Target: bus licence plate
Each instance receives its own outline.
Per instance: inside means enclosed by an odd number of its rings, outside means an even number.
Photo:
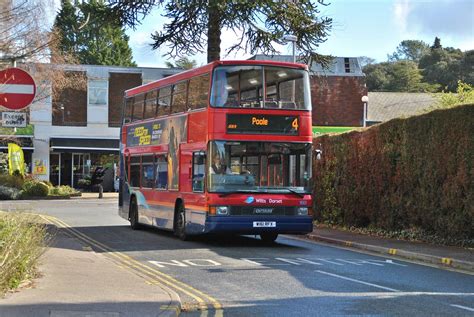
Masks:
[[[266,221],[254,221],[253,223],[253,227],[276,227],[276,222]]]

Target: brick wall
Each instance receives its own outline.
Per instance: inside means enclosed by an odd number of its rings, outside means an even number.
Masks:
[[[142,84],[142,79],[141,74],[133,73],[110,73],[109,82],[109,98],[108,102],[109,106],[109,112],[108,121],[110,127],[119,127],[122,113],[122,109],[124,97],[124,91],[131,88],[138,86]]]
[[[360,97],[367,94],[367,90],[364,77],[343,76],[311,77],[311,87],[313,115],[313,125],[322,126],[362,126],[363,122],[363,104]]]
[[[64,83],[60,85],[53,84],[52,105],[52,124],[59,126],[87,126],[87,79],[86,72],[74,71],[67,71],[64,76]]]

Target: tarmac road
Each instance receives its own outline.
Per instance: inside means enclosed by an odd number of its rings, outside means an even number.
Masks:
[[[184,243],[169,233],[153,229],[134,231],[117,214],[117,204],[115,200],[78,199],[59,201],[9,202],[9,206],[45,214],[56,217],[65,228],[60,229],[71,232],[97,252],[108,253],[111,257],[122,258],[132,266],[142,268],[143,278],[153,280],[178,293],[182,301],[183,315],[188,316],[325,316],[332,315],[453,316],[474,316],[474,276],[427,266],[366,254],[286,236],[279,237],[275,245],[269,247],[255,237],[221,237],[217,236],[201,237]],[[208,307],[209,311],[198,311],[199,305]]]

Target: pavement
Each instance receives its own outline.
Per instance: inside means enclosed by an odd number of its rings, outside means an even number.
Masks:
[[[52,229],[55,233],[51,245],[40,259],[40,277],[33,280],[31,284],[15,292],[9,293],[4,298],[0,298],[0,317],[84,317],[163,316],[178,316],[180,311],[180,300],[178,295],[170,290],[149,282],[129,270],[125,267],[113,262],[102,253],[95,252],[88,246],[62,232]]]
[[[75,197],[71,197],[71,199],[97,199],[99,195],[99,193],[93,192],[83,192],[82,191],[81,196]],[[104,192],[103,195],[103,199],[118,199],[118,193],[114,192]]]
[[[474,249],[436,245],[419,242],[399,240],[361,234],[348,231],[325,227],[315,227],[314,231],[306,236],[313,240],[366,251],[378,253],[385,255],[432,264],[440,267],[460,269],[469,272],[474,273]]]

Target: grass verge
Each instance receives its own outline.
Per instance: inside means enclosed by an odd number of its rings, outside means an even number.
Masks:
[[[0,296],[2,296],[8,291],[16,288],[24,281],[28,279],[33,278],[37,275],[37,267],[38,260],[45,248],[47,236],[46,227],[37,216],[25,213],[13,212],[0,212]]]

